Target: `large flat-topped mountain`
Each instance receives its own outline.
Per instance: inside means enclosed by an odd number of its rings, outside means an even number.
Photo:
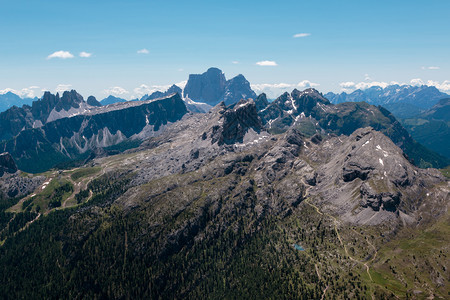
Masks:
[[[211,68],[202,74],[193,74],[189,75],[189,79],[184,89],[184,96],[196,102],[203,102],[213,106],[218,104],[219,102],[224,101],[226,105],[229,105],[237,102],[242,99],[255,98],[256,96],[255,92],[251,89],[250,84],[243,75],[239,75],[227,81],[222,71],[217,68]]]

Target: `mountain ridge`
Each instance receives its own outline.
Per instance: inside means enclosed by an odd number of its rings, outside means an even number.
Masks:
[[[324,95],[333,103],[338,104],[344,102],[364,101],[374,105],[381,105],[388,109],[397,117],[404,118],[414,116],[422,111],[430,108],[434,105],[441,99],[449,97],[448,95],[439,91],[436,87],[424,85],[420,86],[402,85],[394,84],[383,88],[379,86],[373,86],[364,90],[358,89],[349,94],[345,92],[335,94],[335,93],[330,92]]]

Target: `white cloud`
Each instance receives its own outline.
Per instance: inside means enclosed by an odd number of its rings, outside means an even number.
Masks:
[[[357,89],[364,90],[374,86],[378,86],[384,88],[390,85],[406,85],[406,83],[401,83],[394,81],[388,82],[390,83],[384,82],[380,82],[375,81],[371,82],[361,82],[357,83],[353,82],[343,82],[339,84],[342,88],[341,91],[346,92],[351,92]],[[419,78],[415,78],[410,81],[409,85],[415,86],[419,87],[425,85],[429,86],[433,86],[440,90],[444,92],[450,92],[450,81],[446,80],[441,83],[437,81],[428,80],[426,82]]]
[[[320,85],[318,83],[314,83],[308,80],[304,80],[296,84],[282,83],[269,83],[255,84],[251,84],[251,88],[258,93],[262,93],[262,92],[266,93],[269,98],[275,98],[279,96],[285,92],[289,92],[296,88],[303,89],[316,87]]]
[[[343,91],[347,92],[353,90],[359,89],[364,90],[375,86],[379,86],[383,88],[385,88],[389,85],[391,84],[384,82],[371,81],[373,82],[361,82],[357,83],[353,82],[343,82],[339,84],[341,86],[342,90]]]
[[[144,84],[141,84],[141,85],[133,90],[134,94],[139,98],[145,95],[145,94],[149,94],[149,95],[155,91],[156,91],[155,89],[151,87]]]
[[[416,86],[420,86],[424,85],[424,82],[419,78],[415,79],[412,79],[410,82],[411,85]]]
[[[174,84],[182,89],[184,89],[187,83],[187,80],[183,81],[180,82]]]
[[[60,50],[62,51],[57,51],[51,54],[47,57],[47,59],[58,58],[64,59],[73,58],[74,56],[74,55],[67,51],[64,51]]]
[[[423,70],[438,70],[441,68],[437,66],[430,66],[428,67],[422,67]]]
[[[356,83],[352,82],[343,82],[339,84],[342,88],[349,89],[354,89],[356,85]]]
[[[7,93],[9,92],[13,92],[11,93],[17,94],[17,91],[13,89],[9,88],[5,88],[7,89],[0,90],[0,94],[2,94],[2,95]]]
[[[0,89],[0,94],[7,94],[5,93],[11,92],[23,98],[32,98],[36,97],[36,92],[35,90],[40,88],[37,86],[32,86],[18,90],[12,89],[13,88],[8,88],[1,90]]]
[[[308,80],[304,80],[300,82],[297,85],[297,87],[302,88],[310,88],[319,86],[321,84],[311,82]]]
[[[436,81],[428,80],[425,85],[429,86],[433,86],[435,87],[439,90],[445,92],[450,92],[450,80],[446,80],[441,83],[440,83]],[[421,79],[415,79],[418,83],[422,82],[423,83]]]
[[[232,61],[232,64],[239,64],[239,61]]]
[[[263,83],[261,84],[251,84],[251,87],[257,94],[261,93],[265,93],[269,99],[274,99],[276,98],[285,92],[293,90],[296,86],[296,84],[280,83],[275,83],[271,84],[267,83]]]
[[[66,91],[71,90],[72,86],[71,84],[58,84],[57,88],[56,86],[55,92],[59,92],[60,93]]]
[[[163,85],[151,85],[141,84],[141,85],[133,89],[133,95],[131,95],[131,98],[140,98],[145,95],[147,94],[149,95],[154,92],[158,91],[163,92],[167,91],[172,85],[173,84]],[[180,82],[174,84],[182,89],[187,85],[187,81],[180,81],[182,82]]]
[[[121,96],[127,94],[129,94],[129,92],[125,89],[121,87],[117,87],[111,87],[103,91],[104,94],[117,96]]]
[[[369,76],[370,75],[366,73],[364,76],[366,81],[372,80],[373,79]]]
[[[256,62],[256,65],[261,66],[277,66],[277,63],[275,61],[271,61],[265,60],[267,61],[262,61]]]
[[[282,83],[278,83],[270,84],[266,83],[264,84],[251,84],[251,88],[258,91],[266,89],[271,89],[275,88],[277,89],[290,88],[296,86],[292,84]]]
[[[88,58],[92,56],[92,53],[90,53],[82,51],[83,52],[80,52],[79,56],[83,58]]]
[[[141,49],[136,52],[139,54],[149,54],[149,50],[148,50],[144,48],[145,49]]]
[[[293,38],[300,38],[307,37],[311,35],[310,33],[297,33],[299,34],[295,34],[294,33]]]

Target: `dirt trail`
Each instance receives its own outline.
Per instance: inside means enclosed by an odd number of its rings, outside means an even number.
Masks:
[[[339,241],[343,248],[345,253],[349,258],[351,260],[355,262],[363,265],[366,269],[366,271],[371,281],[373,282],[373,279],[370,273],[370,266],[367,264],[374,261],[377,255],[377,251],[374,245],[372,244],[367,240],[365,241],[373,248],[374,252],[374,255],[372,259],[368,262],[363,262],[356,259],[350,255],[346,246],[343,242],[343,241],[339,232],[338,227],[339,221],[333,216],[329,214],[321,212],[319,208],[315,205],[311,203],[310,202],[310,198],[306,198],[305,203],[306,203],[315,209],[320,215],[324,215],[332,219],[333,219],[334,225],[334,229]]]

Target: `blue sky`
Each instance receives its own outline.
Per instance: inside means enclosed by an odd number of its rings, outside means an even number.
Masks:
[[[42,96],[42,90],[53,91],[74,88],[86,97],[91,94],[101,99],[111,93],[129,99],[174,83],[185,81],[190,73],[201,73],[211,66],[222,68],[228,79],[242,72],[257,91],[266,91],[275,95],[283,89],[303,88],[312,86],[323,92],[363,88],[377,83],[381,85],[393,82],[435,85],[443,91],[450,92],[450,0],[410,1],[242,1],[146,1],[140,0],[118,1],[56,1],[50,0],[30,1],[16,0],[12,1],[0,0],[0,91],[13,90],[24,95]]]

